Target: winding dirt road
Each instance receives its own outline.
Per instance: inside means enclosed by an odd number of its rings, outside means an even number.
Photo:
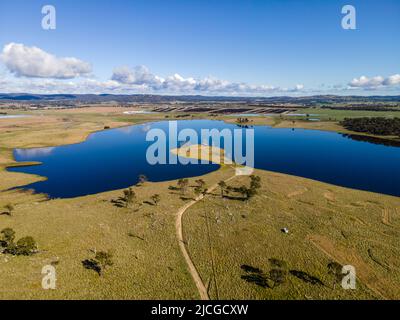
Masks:
[[[190,273],[195,283],[199,293],[201,300],[209,300],[208,291],[201,278],[191,258],[187,249],[186,244],[183,237],[182,220],[183,215],[186,211],[189,208],[205,197],[201,195],[189,202],[179,209],[176,216],[176,224],[175,222],[176,229],[176,233],[178,240],[180,249],[184,257]],[[207,194],[210,193],[218,187],[218,183],[209,188]],[[235,175],[225,180],[226,183],[235,178],[237,176]]]

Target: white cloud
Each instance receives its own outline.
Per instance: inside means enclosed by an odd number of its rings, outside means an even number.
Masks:
[[[362,76],[358,78],[354,78],[349,84],[350,89],[351,88],[355,88],[374,89],[378,88],[383,87],[395,86],[400,84],[400,74],[397,74],[390,76],[387,78],[380,76],[369,78],[365,76]]]
[[[384,80],[383,85],[389,86],[398,85],[400,84],[400,74],[397,74],[390,76]]]
[[[72,57],[60,58],[48,53],[37,47],[29,47],[22,44],[10,43],[4,46],[3,51],[0,58],[8,70],[16,76],[18,77],[39,78],[70,79],[89,74],[91,71],[91,65],[88,63]]]
[[[303,90],[304,86],[300,84],[290,89],[266,85],[255,85],[244,83],[238,83],[209,77],[202,79],[198,79],[191,77],[186,78],[176,73],[165,78],[156,75],[150,72],[148,68],[144,66],[138,66],[132,69],[128,67],[120,67],[115,69],[111,79],[119,83],[124,86],[131,86],[133,90],[140,86],[141,90],[182,94],[213,94],[218,95],[222,94],[237,95],[247,95],[254,94],[259,95],[284,92],[295,92]]]
[[[138,66],[131,70],[128,66],[123,66],[117,68],[113,70],[112,80],[116,81],[122,84],[137,85],[146,85],[154,87],[159,87],[163,82],[165,80],[154,75],[149,71],[147,67],[143,66]]]

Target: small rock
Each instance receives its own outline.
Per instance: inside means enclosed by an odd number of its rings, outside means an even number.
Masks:
[[[281,230],[283,233],[288,234],[289,232],[290,231],[286,228],[282,228]]]

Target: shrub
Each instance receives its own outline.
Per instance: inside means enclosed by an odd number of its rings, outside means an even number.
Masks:
[[[157,205],[160,201],[161,199],[159,194],[155,194],[151,196],[151,198],[155,205]]]
[[[82,263],[83,267],[89,270],[92,270],[96,272],[100,276],[101,276],[103,271],[106,267],[111,266],[113,265],[112,256],[113,255],[109,252],[100,251],[96,253],[94,258],[90,259],[83,260]]]
[[[335,288],[337,283],[339,283],[342,281],[343,273],[342,275],[342,270],[343,266],[340,264],[334,261],[335,262],[331,262],[327,265],[328,269],[328,274],[333,275],[334,279],[333,286]]]
[[[95,256],[95,260],[98,261],[102,269],[104,269],[108,266],[113,266],[112,255],[110,252],[98,251]]]
[[[182,194],[185,194],[187,190],[187,188],[189,184],[189,180],[187,179],[179,179],[178,182],[178,186],[181,191]]]
[[[148,181],[148,179],[146,175],[142,174],[141,174],[138,176],[139,184],[142,185],[147,181]]]
[[[132,190],[134,189],[130,188],[128,189],[123,191],[124,195],[125,206],[128,207],[132,206],[134,203],[136,199],[136,193]]]
[[[271,269],[269,273],[270,279],[274,282],[273,287],[276,287],[286,282],[287,274],[287,270],[277,269]]]
[[[9,228],[6,228],[1,231],[1,240],[2,246],[6,246],[14,241],[15,237],[15,232],[13,229]]]
[[[24,237],[18,240],[16,244],[16,255],[23,255],[28,256],[33,254],[37,252],[37,245],[35,241],[31,236],[26,236],[28,237]]]
[[[227,188],[227,183],[226,185],[225,181],[220,181],[218,184],[220,188],[221,192],[221,197],[225,196],[224,195],[224,193]]]
[[[30,236],[24,237],[18,240],[17,243],[14,243],[15,237],[15,231],[10,228],[6,228],[1,231],[1,235],[0,246],[4,248],[4,253],[14,255],[23,255],[28,256],[33,254],[37,252],[37,245],[34,239]]]

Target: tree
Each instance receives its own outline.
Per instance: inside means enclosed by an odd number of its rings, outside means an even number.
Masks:
[[[250,188],[246,190],[248,191],[246,193],[247,199],[248,199],[252,197],[257,194],[259,188],[261,188],[261,179],[259,176],[251,175],[250,177],[251,181],[250,184]]]
[[[1,231],[0,246],[4,248],[4,253],[15,255],[24,255],[28,256],[33,254],[37,252],[37,245],[34,239],[30,236],[24,237],[18,240],[17,243],[14,243],[15,237],[15,231],[10,228],[6,228]]]
[[[13,229],[9,228],[4,228],[0,233],[1,233],[0,244],[2,247],[6,247],[14,241],[15,237],[15,232]]]
[[[102,269],[104,269],[108,266],[112,266],[113,264],[112,258],[112,254],[109,252],[100,251],[96,253],[95,258],[99,263]]]
[[[274,258],[269,258],[271,259],[268,259],[270,264],[272,268],[269,273],[269,277],[273,282],[273,288],[282,284],[286,282],[288,271],[287,263],[285,261]]]
[[[123,191],[124,195],[125,206],[127,207],[127,208],[132,206],[135,203],[136,199],[136,194],[132,188],[131,187],[128,189]]]
[[[159,194],[155,194],[151,196],[151,198],[155,205],[157,205],[161,199],[160,200],[160,196]]]
[[[248,199],[248,195],[249,189],[245,186],[244,185],[240,186],[237,190],[243,197],[243,198]]]
[[[1,214],[6,215],[11,216],[14,209],[14,206],[10,203],[4,206],[4,207],[6,211]]]
[[[26,236],[28,237],[24,237],[18,240],[16,244],[16,255],[22,255],[29,256],[37,252],[37,245],[35,241],[31,236]]]
[[[220,181],[218,184],[220,188],[221,192],[221,197],[225,196],[224,195],[224,193],[227,187],[227,183],[226,185],[225,181]]]
[[[181,192],[183,195],[186,194],[188,185],[189,185],[189,180],[187,179],[179,179],[178,182],[178,187],[180,188]]]
[[[195,181],[196,184],[197,182],[197,184],[200,188],[204,188],[206,184],[204,180],[203,179],[199,179]]]
[[[194,181],[198,184],[197,185],[194,190],[195,194],[197,195],[204,194],[202,195],[206,194],[208,189],[206,188],[206,184],[204,180],[202,179],[201,179]]]
[[[400,118],[396,117],[395,118],[373,117],[363,117],[361,118],[346,118],[342,121],[340,123],[343,127],[349,130],[353,131],[373,134],[378,135],[387,135],[400,136]]]
[[[102,275],[102,271],[106,269],[106,267],[111,266],[113,265],[112,256],[113,255],[109,252],[100,251],[96,253],[94,258],[90,259],[85,259],[87,260],[82,261],[82,264],[86,269],[93,270],[98,273],[99,277],[100,276]]]
[[[250,178],[251,179],[250,188],[259,189],[261,186],[261,179],[260,177],[255,175],[251,175]]]
[[[148,179],[146,175],[142,174],[141,174],[138,176],[139,184],[142,185],[147,181],[148,181]]]
[[[287,274],[287,270],[277,269],[271,269],[269,273],[269,276],[270,278],[273,282],[273,288],[282,284],[286,282]]]
[[[328,269],[328,274],[329,274],[333,275],[334,279],[333,286],[335,288],[337,283],[339,283],[342,281],[343,273],[342,275],[342,270],[343,266],[340,264],[336,262],[331,262],[327,265]]]
[[[197,186],[194,188],[194,192],[196,196],[200,196],[198,195],[202,194],[202,189]]]

